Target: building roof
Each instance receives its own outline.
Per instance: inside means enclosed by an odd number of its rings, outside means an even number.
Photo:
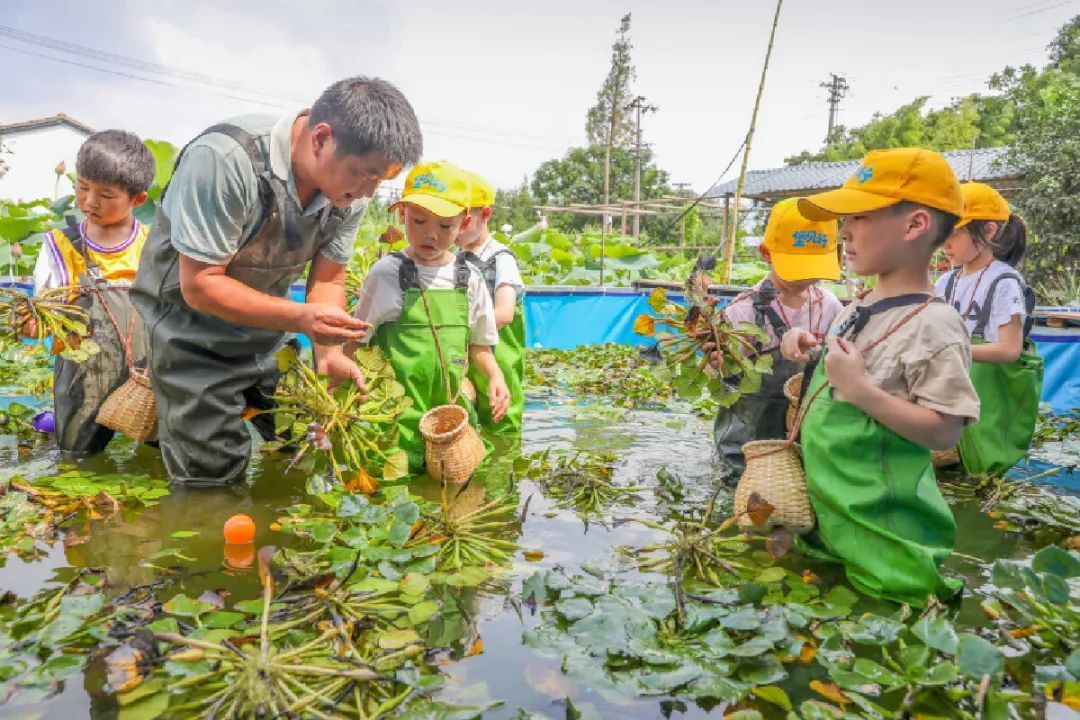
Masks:
[[[859,161],[812,162],[764,170],[747,172],[742,197],[769,202],[839,187],[858,167]],[[959,150],[942,153],[961,179],[991,184],[1007,195],[1022,189],[1022,171],[1007,162],[1007,147]],[[716,198],[734,194],[737,183],[737,179],[715,185],[705,197]]]
[[[57,125],[67,125],[78,131],[89,135],[95,132],[91,127],[63,113],[59,113],[52,116],[4,125],[0,123],[0,135],[9,135],[19,132],[44,128]]]

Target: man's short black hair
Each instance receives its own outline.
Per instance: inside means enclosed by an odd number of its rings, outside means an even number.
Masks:
[[[132,133],[120,130],[106,130],[93,134],[83,143],[78,152],[76,162],[76,171],[79,178],[87,181],[119,185],[133,196],[148,190],[155,178],[155,163],[152,153],[140,139]]]
[[[382,153],[392,163],[404,166],[417,164],[422,154],[422,134],[413,108],[401,92],[393,84],[380,79],[357,76],[336,82],[325,90],[312,107],[310,117],[310,124],[327,123],[332,127],[339,157],[345,155],[360,155],[374,151]]]
[[[932,241],[931,248],[935,249],[942,246],[953,231],[960,218],[950,213],[925,205],[909,201],[902,201],[889,207],[894,213],[899,214],[922,208],[930,214],[932,221]]]

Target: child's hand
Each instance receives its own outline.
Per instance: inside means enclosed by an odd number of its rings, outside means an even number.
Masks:
[[[820,344],[816,336],[811,332],[797,328],[792,328],[785,333],[782,339],[780,348],[783,356],[791,361],[805,363],[811,360],[811,352],[819,348]]]
[[[489,389],[489,404],[491,408],[493,420],[497,422],[501,420],[509,408],[510,398],[510,392],[504,378],[501,373],[491,379]]]
[[[366,401],[366,386],[362,371],[352,358],[339,350],[323,353],[316,359],[316,371],[321,374],[326,374],[330,379],[331,387],[335,387],[345,380],[353,380],[356,385],[362,392],[361,399]]]
[[[854,399],[869,380],[865,368],[865,363],[862,351],[846,339],[830,336],[827,340],[827,351],[824,361],[826,376],[831,386],[842,394],[846,400],[854,403]]]

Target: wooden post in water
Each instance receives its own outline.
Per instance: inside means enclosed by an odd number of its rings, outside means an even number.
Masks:
[[[738,242],[737,233],[739,213],[739,206],[746,176],[752,141],[756,126],[756,121],[762,97],[768,68],[783,0],[777,0],[777,4],[767,50],[748,132],[746,138],[740,173],[736,188],[731,214],[731,222],[724,249],[724,263],[723,276],[725,284],[730,282],[731,270],[736,247]]]

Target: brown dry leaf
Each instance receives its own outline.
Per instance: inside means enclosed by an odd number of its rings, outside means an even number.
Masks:
[[[817,649],[808,643],[805,643],[800,651],[799,662],[803,664],[810,664],[814,659],[816,655]]]
[[[241,417],[243,421],[248,421],[257,416],[263,412],[255,408],[250,407],[246,407],[242,412]]]
[[[1067,545],[1068,549],[1075,551],[1080,551],[1080,535],[1076,535],[1071,537],[1067,541]]]
[[[448,540],[447,536],[441,534],[437,534],[428,539],[427,544],[431,544],[433,545],[440,544]]]
[[[545,557],[545,553],[541,550],[525,550],[523,554],[525,559],[530,562],[536,562],[541,560]]]
[[[84,535],[66,535],[63,540],[63,544],[65,548],[68,548],[83,544],[90,540],[90,534]]]
[[[999,620],[1002,616],[1001,612],[991,604],[989,600],[985,600],[979,605],[987,617],[992,620]]]
[[[121,507],[121,503],[106,492],[102,491],[95,495],[93,499],[94,504],[108,509],[112,514],[120,511]]]
[[[773,529],[766,541],[766,548],[772,557],[777,558],[781,558],[790,551],[794,544],[793,536],[790,530],[782,526]]]
[[[1029,637],[1037,633],[1038,632],[1038,628],[1034,626],[1028,626],[1028,627],[1016,629],[1008,632],[1009,636],[1015,639],[1021,639]]]
[[[379,485],[378,481],[361,468],[357,473],[353,479],[348,482],[345,486],[348,491],[352,493],[361,493],[367,495],[372,494],[379,490]]]
[[[763,527],[776,509],[757,493],[752,493],[748,499],[746,513],[755,527]]]
[[[472,647],[463,657],[470,657],[475,656],[481,654],[484,650],[482,637],[478,636],[475,641]]]
[[[51,353],[53,356],[57,356],[66,350],[66,346],[64,342],[57,338],[54,338],[53,347],[52,345]]]
[[[819,577],[809,569],[805,569],[802,574],[802,582],[805,584],[811,584],[817,582],[819,579]]]
[[[853,701],[844,694],[836,683],[831,681],[823,682],[819,680],[812,680],[809,685],[812,690],[832,701],[844,705],[849,704]]]
[[[272,558],[276,550],[275,546],[270,545],[262,548],[257,552],[258,568],[258,573],[260,581],[260,585],[265,588],[269,584],[272,588],[273,580],[271,573],[271,564]]]
[[[78,351],[81,345],[82,339],[79,335],[73,332],[69,332],[66,337],[66,342],[67,346],[74,350]]]
[[[383,233],[380,234],[378,241],[383,244],[393,244],[400,241],[404,236],[403,232],[398,228],[390,224]]]
[[[637,317],[633,324],[633,330],[635,333],[647,336],[654,336],[656,323],[653,316],[642,314]]]
[[[268,525],[269,530],[281,532],[283,526],[277,522],[273,522]]]
[[[425,526],[424,519],[418,519],[412,524],[410,531],[409,540],[413,539]]]

